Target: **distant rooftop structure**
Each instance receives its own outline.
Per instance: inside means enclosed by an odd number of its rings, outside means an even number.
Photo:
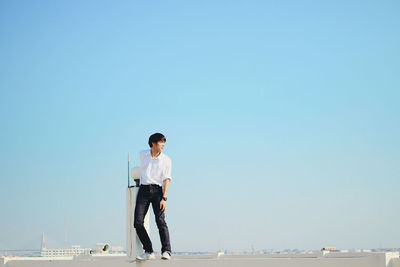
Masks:
[[[42,248],[41,253],[40,252],[41,257],[66,257],[82,255],[89,255],[92,249],[88,248],[82,248],[78,245],[76,245],[69,248],[54,249]]]

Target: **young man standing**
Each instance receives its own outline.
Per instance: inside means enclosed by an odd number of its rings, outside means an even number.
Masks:
[[[166,155],[162,153],[166,140],[165,136],[159,133],[151,135],[148,142],[151,149],[140,152],[140,167],[141,171],[139,192],[137,196],[134,219],[134,226],[145,251],[141,256],[137,256],[137,260],[142,260],[155,259],[151,241],[147,232],[144,226],[144,218],[149,208],[151,202],[162,245],[161,251],[163,260],[169,260],[171,256],[171,250],[168,227],[165,220],[166,203],[169,185],[171,178],[171,159]]]

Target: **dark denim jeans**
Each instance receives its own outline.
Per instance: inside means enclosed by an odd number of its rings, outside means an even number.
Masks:
[[[152,243],[146,230],[144,226],[144,218],[149,208],[151,202],[153,210],[155,217],[156,223],[158,228],[162,246],[161,251],[162,253],[166,251],[171,252],[169,233],[168,227],[165,221],[165,216],[164,212],[160,208],[160,204],[163,194],[162,187],[157,185],[140,185],[139,191],[137,196],[134,219],[134,226],[145,251],[150,253],[153,252]]]

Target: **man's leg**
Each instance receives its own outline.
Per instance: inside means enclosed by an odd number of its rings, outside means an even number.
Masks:
[[[158,228],[162,246],[161,251],[161,253],[167,251],[171,253],[171,248],[168,227],[165,220],[165,216],[164,212],[160,209],[160,204],[162,197],[162,191],[161,189],[161,193],[156,195],[152,200],[152,206],[154,213],[156,221],[157,226]]]
[[[150,203],[149,194],[141,187],[139,190],[137,197],[135,209],[134,222],[134,226],[136,229],[137,234],[140,240],[143,245],[143,250],[144,248],[145,252],[152,253],[153,251],[152,244],[148,234],[144,226],[144,218],[149,208]]]

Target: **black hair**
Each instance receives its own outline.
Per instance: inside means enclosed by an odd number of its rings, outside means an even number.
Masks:
[[[149,139],[148,143],[151,148],[152,146],[153,145],[151,144],[156,143],[160,141],[166,142],[166,138],[163,134],[159,133],[156,133],[152,135],[149,138]]]

